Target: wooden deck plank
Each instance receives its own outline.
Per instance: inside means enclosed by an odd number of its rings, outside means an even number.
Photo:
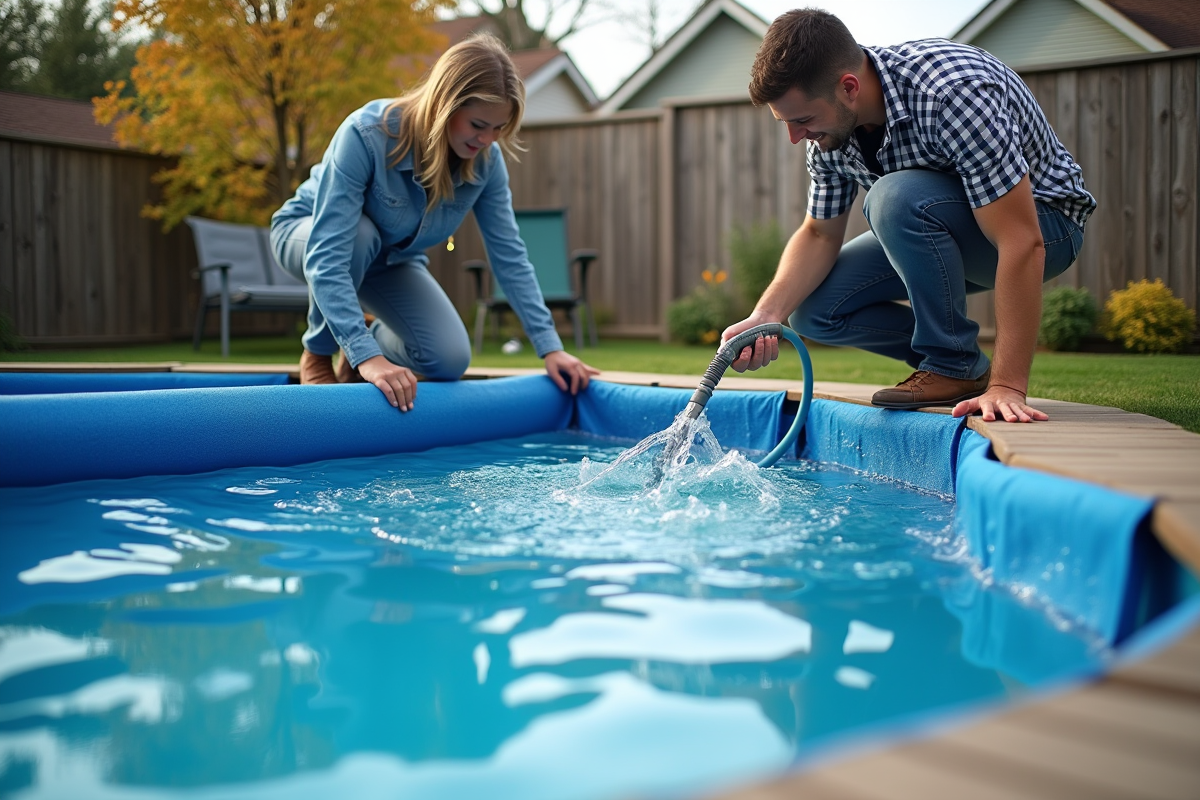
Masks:
[[[1194,800],[1196,787],[1200,786],[1200,759],[1191,766],[1183,766],[1146,758],[1140,753],[1135,754],[1120,746],[1058,735],[1021,722],[1010,715],[1004,715],[973,726],[968,733],[954,735],[954,741],[963,746],[1019,765],[1035,767],[1099,790],[1110,788],[1133,796],[1161,800]]]
[[[848,796],[860,797],[866,800],[928,800],[932,797],[956,797],[974,800],[1026,800],[1039,797],[1052,798],[1050,794],[1036,794],[1028,784],[1017,786],[1000,784],[977,773],[958,773],[947,770],[943,763],[930,763],[908,756],[901,750],[877,753],[860,763],[858,769],[850,770],[836,768],[818,769],[811,774],[814,783],[834,788]],[[808,780],[799,780],[792,788],[792,797],[808,797]]]
[[[1188,754],[1188,759],[1195,759],[1200,750],[1200,709],[1174,697],[1146,692],[1116,681],[1109,681],[1099,687],[1091,687],[1054,698],[1029,708],[1039,712],[1045,712],[1076,721],[1080,725],[1090,725],[1108,731],[1124,733],[1131,741],[1138,737],[1150,746],[1177,749]]]

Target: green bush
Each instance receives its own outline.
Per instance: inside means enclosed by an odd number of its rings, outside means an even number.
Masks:
[[[737,225],[731,230],[728,241],[728,248],[731,258],[733,276],[743,309],[747,313],[752,309],[774,276],[787,241],[776,221],[772,220],[765,223],[756,223],[748,227]]]
[[[1126,289],[1113,291],[1105,305],[1102,326],[1108,340],[1120,340],[1126,349],[1146,353],[1168,353],[1180,351],[1191,342],[1196,323],[1196,313],[1190,309],[1165,286],[1159,278],[1152,283],[1145,279],[1137,283],[1129,282]]]
[[[24,341],[16,332],[14,324],[8,314],[0,312],[0,352],[22,352],[28,349],[27,345]]]
[[[724,328],[736,321],[732,297],[720,287],[727,275],[722,271],[705,270],[702,276],[705,281],[688,295],[671,303],[668,307],[667,318],[669,331],[672,337],[687,344],[716,344]]]
[[[1041,321],[1039,329],[1039,342],[1050,350],[1063,351],[1078,351],[1080,340],[1093,329],[1097,315],[1096,303],[1086,288],[1058,287],[1047,292],[1043,297]]]

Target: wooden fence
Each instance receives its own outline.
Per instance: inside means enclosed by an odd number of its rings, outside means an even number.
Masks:
[[[519,208],[568,207],[570,247],[595,247],[601,252],[589,285],[610,335],[657,336],[663,334],[666,304],[691,290],[709,265],[730,269],[726,241],[732,225],[775,219],[788,231],[803,220],[808,186],[802,147],[789,145],[783,125],[741,99],[679,102],[604,119],[530,123],[522,133],[527,152],[510,167],[514,204]],[[9,139],[0,136],[0,310],[13,318],[18,333],[33,343],[104,342],[179,338],[189,332],[195,305],[194,255],[189,234],[182,228],[165,235],[137,213],[157,190],[149,177],[168,162],[142,155]],[[1130,280],[1161,278],[1194,309],[1200,306],[1197,266],[1200,112],[1200,48],[1023,73],[1061,139],[1084,169],[1085,181],[1098,201],[1079,261],[1054,282],[1088,287],[1099,301]],[[470,317],[474,290],[461,262],[485,255],[472,221],[456,237],[453,253],[442,246],[430,250],[431,268],[465,317]],[[233,315],[243,331],[289,330],[295,319]],[[973,297],[969,309],[986,331],[994,325],[989,294]],[[848,236],[866,230],[865,220],[855,211]]]

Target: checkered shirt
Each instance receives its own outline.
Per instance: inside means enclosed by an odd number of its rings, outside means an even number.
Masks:
[[[1029,173],[1034,198],[1059,210],[1082,227],[1096,206],[1095,200],[1084,187],[1082,171],[1058,139],[1027,86],[1009,67],[981,49],[941,39],[925,39],[890,47],[864,47],[880,76],[886,111],[886,131],[877,156],[885,174],[903,169],[926,168],[960,175],[971,207],[982,207],[1004,195]],[[851,207],[860,185],[869,189],[880,176],[870,174],[855,136],[850,136],[839,150],[822,153],[814,141],[808,144],[807,163],[810,174],[809,213],[818,220],[836,217]]]

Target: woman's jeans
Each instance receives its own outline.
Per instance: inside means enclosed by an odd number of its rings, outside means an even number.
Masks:
[[[801,334],[821,343],[856,347],[903,361],[915,368],[959,379],[978,379],[990,365],[977,343],[978,325],[966,316],[966,295],[995,288],[998,252],[978,227],[958,176],[929,170],[907,170],[885,175],[871,188],[864,202],[864,212],[871,230],[846,243],[826,280],[794,311],[788,323]],[[1035,204],[1045,245],[1044,281],[1063,273],[1075,260],[1083,241],[1083,230],[1061,212],[1039,201]],[[895,301],[909,300],[908,306]]]
[[[406,367],[424,378],[435,380],[456,380],[465,372],[471,357],[469,336],[456,310],[444,291],[428,271],[422,259],[388,265],[377,227],[364,215],[359,222],[349,270],[358,298],[330,298],[330,302],[355,303],[377,318],[369,329],[386,358],[393,363]],[[276,253],[284,269],[297,278],[304,279],[304,259],[312,224],[312,217],[297,219],[273,238]],[[334,355],[339,346],[316,299],[310,294],[308,328],[302,339],[305,349],[317,355]]]

